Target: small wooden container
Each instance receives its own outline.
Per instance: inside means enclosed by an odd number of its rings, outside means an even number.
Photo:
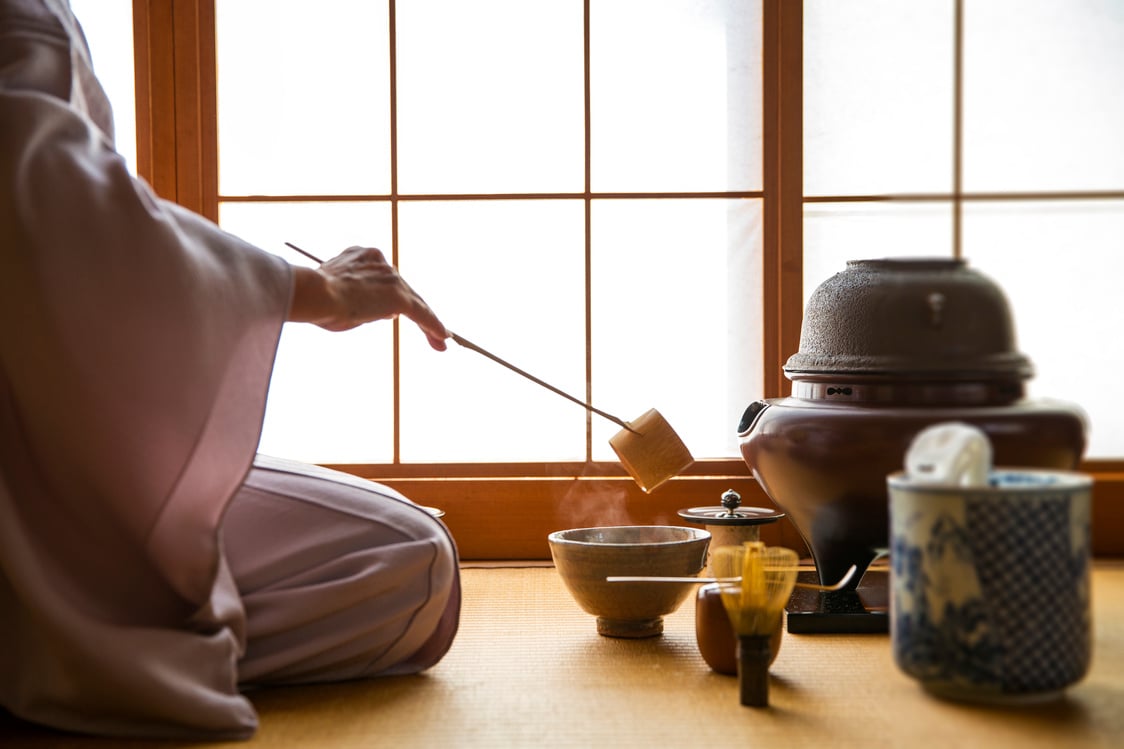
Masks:
[[[709,583],[699,587],[697,592],[695,618],[697,644],[704,660],[712,670],[722,674],[736,676],[738,659],[737,653],[738,639],[733,629],[721,598],[720,585],[716,583]],[[779,626],[770,637],[770,664],[777,658],[781,644],[784,626]]]

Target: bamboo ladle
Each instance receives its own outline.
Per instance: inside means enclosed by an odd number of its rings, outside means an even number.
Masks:
[[[536,377],[455,333],[449,331],[450,337],[459,345],[482,355],[539,385],[622,427],[609,441],[611,446],[626,470],[644,492],[650,493],[671,478],[679,474],[694,462],[689,450],[665,418],[655,409],[650,409],[632,422],[627,422],[592,405]],[[286,246],[319,264],[323,264],[323,260],[289,242],[285,242]]]

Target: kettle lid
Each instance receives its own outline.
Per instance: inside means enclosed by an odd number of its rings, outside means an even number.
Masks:
[[[820,285],[809,298],[802,325],[799,351],[788,359],[783,370],[792,381],[808,375],[829,374],[898,375],[904,378],[933,377],[962,380],[983,379],[1028,379],[1034,374],[1030,360],[1016,350],[1014,324],[1007,299],[997,284],[959,258],[897,258],[850,260],[846,268]]]

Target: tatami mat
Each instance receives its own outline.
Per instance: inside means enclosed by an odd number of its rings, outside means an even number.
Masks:
[[[574,604],[551,567],[464,570],[465,607],[460,635],[448,656],[426,675],[355,683],[261,691],[253,697],[261,716],[261,730],[252,742],[210,745],[286,749],[397,747],[775,747],[1002,747],[1115,746],[1124,730],[1124,567],[1098,567],[1094,587],[1097,612],[1096,654],[1092,673],[1061,701],[1029,709],[1003,710],[940,702],[928,696],[892,666],[887,635],[787,635],[772,672],[770,709],[750,709],[738,705],[736,679],[711,672],[696,651],[692,602],[668,618],[664,636],[646,640],[616,640],[597,636],[593,619]],[[13,749],[98,749],[105,747],[168,749],[187,744],[107,741],[66,736],[9,722],[0,725],[0,746]]]

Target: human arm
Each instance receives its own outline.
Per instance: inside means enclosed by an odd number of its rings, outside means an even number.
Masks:
[[[422,298],[403,280],[394,267],[387,262],[382,252],[375,248],[351,247],[314,269],[300,266],[294,268],[294,288],[287,319],[294,322],[310,322],[331,331],[347,330],[375,320],[390,319],[403,315],[418,325],[435,350],[445,350],[448,331]]]

